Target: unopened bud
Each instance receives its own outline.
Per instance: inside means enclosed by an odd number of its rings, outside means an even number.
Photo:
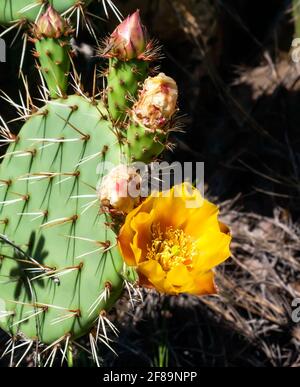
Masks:
[[[141,199],[140,195],[141,177],[134,168],[123,165],[119,165],[111,170],[103,179],[97,193],[101,203],[103,206],[117,210],[127,214],[139,205]]]
[[[57,39],[66,34],[70,31],[70,29],[66,21],[53,7],[49,5],[49,6],[45,13],[39,17],[39,18],[33,29],[34,35],[37,39],[48,38],[55,38]]]
[[[136,58],[140,58],[145,52],[147,48],[148,42],[148,35],[146,29],[141,21],[139,10],[138,9],[135,13],[127,17],[113,32],[108,40],[107,44],[107,48],[101,56],[108,57],[115,57],[120,60],[127,61]]]
[[[161,73],[154,77],[150,77],[145,80],[143,87],[138,100],[134,105],[133,110],[133,117],[135,121],[152,130],[164,128],[177,110],[178,88],[176,83],[172,78],[167,76],[163,73]]]

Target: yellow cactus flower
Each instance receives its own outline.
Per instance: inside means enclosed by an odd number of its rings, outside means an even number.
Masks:
[[[160,192],[150,195],[142,204],[127,215],[125,222],[120,231],[118,239],[119,247],[126,263],[130,266],[136,267],[138,273],[141,286],[154,288],[160,292],[174,295],[184,293],[199,295],[215,294],[217,290],[214,281],[214,268],[231,256],[230,249],[231,236],[227,226],[219,222],[218,217],[219,211],[217,206],[203,199],[199,191],[186,182],[174,187],[169,191]]]

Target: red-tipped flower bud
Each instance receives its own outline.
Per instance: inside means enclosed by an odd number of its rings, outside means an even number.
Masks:
[[[166,126],[176,111],[177,110],[178,88],[176,83],[172,78],[167,76],[163,73],[161,73],[154,77],[148,77],[145,81],[138,100],[133,107],[133,116],[134,120],[147,128],[151,130],[162,129]]]
[[[107,47],[104,51],[103,56],[106,57],[114,57],[120,60],[127,61],[133,59],[139,59],[144,57],[145,52],[148,48],[149,43],[148,36],[145,26],[142,24],[139,11],[138,9],[135,13],[127,17],[114,31],[109,38],[107,43]]]
[[[49,5],[49,6],[45,13],[41,16],[39,18],[37,22],[34,27],[34,35],[37,39],[48,38],[58,38],[69,33],[70,29],[66,21],[53,7]]]

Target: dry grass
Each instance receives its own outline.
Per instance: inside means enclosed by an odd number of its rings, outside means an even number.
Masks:
[[[187,296],[169,297],[157,294],[151,291],[144,291],[144,301],[138,304],[134,313],[129,309],[126,297],[119,304],[115,318],[122,325],[119,345],[120,357],[119,361],[122,365],[123,357],[127,352],[127,360],[149,365],[155,354],[155,348],[164,343],[169,349],[171,365],[214,366],[239,366],[237,365],[295,367],[300,365],[300,326],[292,321],[292,300],[300,295],[300,263],[299,259],[300,245],[297,225],[292,223],[283,210],[275,209],[273,218],[243,212],[233,208],[235,201],[229,201],[222,205],[223,220],[232,227],[233,238],[232,251],[234,256],[217,270],[217,281],[220,291],[219,295],[200,298]]]
[[[291,304],[293,299],[300,296],[299,228],[291,222],[285,211],[275,208],[273,218],[268,218],[252,213],[245,213],[230,209],[230,203],[224,207],[224,220],[231,225],[234,238],[232,247],[233,255],[231,263],[218,270],[218,278],[221,294],[219,298],[209,298],[204,300],[205,304],[218,315],[228,322],[232,328],[260,347],[271,364],[275,366],[294,366],[299,365],[300,355],[299,327],[291,320]]]

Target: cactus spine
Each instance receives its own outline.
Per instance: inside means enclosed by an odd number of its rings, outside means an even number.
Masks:
[[[23,19],[29,22],[34,22],[39,15],[46,9],[48,3],[54,7],[60,14],[64,12],[77,5],[75,4],[79,2],[76,0],[48,0],[50,1],[42,0],[2,0],[0,6],[0,23],[5,24],[9,24],[16,21]],[[80,0],[84,5],[88,5],[92,0]]]

